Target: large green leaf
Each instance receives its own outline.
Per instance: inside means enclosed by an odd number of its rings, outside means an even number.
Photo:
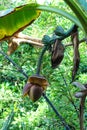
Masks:
[[[22,6],[18,7],[17,7],[14,9],[9,9],[4,11],[0,11],[0,40],[5,40],[3,39],[8,38],[14,34],[21,31],[35,20],[40,14],[40,10],[36,10],[36,6],[37,7],[39,6],[36,4],[29,4],[25,5]]]
[[[16,33],[21,31],[30,24],[39,16],[41,11],[47,11],[52,13],[56,13],[65,17],[69,19],[75,23],[81,28],[82,28],[82,26],[79,20],[80,19],[78,19],[74,16],[65,11],[58,9],[58,7],[52,7],[40,5],[34,4],[29,4],[25,5],[18,7],[14,9],[9,9],[5,11],[0,11],[0,40],[3,40],[12,36]]]
[[[87,34],[87,13],[86,13],[78,2],[79,1],[73,0],[64,0],[69,6],[76,15],[78,19],[82,25],[86,34]]]
[[[54,7],[41,5],[36,8],[43,11],[49,11],[47,12],[55,13],[61,15],[70,20],[80,27],[82,30],[82,26],[79,20],[73,15],[64,10],[58,9],[58,7]]]

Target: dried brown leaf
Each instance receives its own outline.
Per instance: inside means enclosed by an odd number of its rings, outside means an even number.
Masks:
[[[79,68],[80,59],[79,48],[79,44],[78,31],[76,32],[73,34],[72,34],[71,38],[72,36],[72,40],[74,51],[73,65],[72,76],[72,82],[75,78],[75,74],[76,75]]]
[[[52,54],[51,59],[52,68],[55,68],[60,64],[63,59],[64,55],[64,45],[60,42],[62,41],[57,40],[56,41],[53,46],[52,50]]]

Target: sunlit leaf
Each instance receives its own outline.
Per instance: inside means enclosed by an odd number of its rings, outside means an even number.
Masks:
[[[41,11],[47,11],[52,13],[56,13],[61,15],[69,19],[75,23],[81,28],[82,28],[82,27],[78,19],[74,16],[68,13],[64,10],[64,11],[59,9],[56,7],[43,6],[35,4],[28,4],[26,5],[25,5],[18,7],[14,9],[9,9],[4,11],[0,11],[0,40],[5,40],[3,39],[8,38],[10,37],[16,33],[21,31],[34,21],[40,14]]]
[[[5,40],[3,39],[8,38],[10,37],[16,33],[20,32],[21,31],[26,27],[32,23],[40,14],[40,10],[36,10],[36,7],[39,5],[35,4],[29,4],[25,5],[22,6],[18,7],[17,7],[13,9],[9,9],[4,11],[0,11],[0,40]]]

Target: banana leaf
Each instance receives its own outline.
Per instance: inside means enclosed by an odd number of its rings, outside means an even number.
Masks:
[[[35,20],[38,18],[42,10],[43,11],[47,11],[49,12],[58,14],[63,16],[67,18],[72,21],[82,29],[82,26],[79,20],[74,16],[70,14],[64,10],[64,11],[60,9],[57,8],[59,7],[53,7],[41,5],[35,4],[27,4],[25,5],[24,5],[17,7],[13,9],[9,9],[2,11],[0,11],[0,41],[3,40],[8,39],[14,35],[15,34],[21,31],[29,25]]]
[[[25,4],[27,5],[20,6],[13,9],[9,9],[2,11],[0,11],[0,40],[8,39],[8,38],[21,31],[29,25],[39,16],[41,11],[40,10],[36,10],[36,7],[39,5],[35,4]]]

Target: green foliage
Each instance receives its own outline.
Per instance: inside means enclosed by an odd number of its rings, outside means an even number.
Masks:
[[[27,26],[33,22],[40,14],[40,11],[35,9],[37,8],[36,7],[39,5],[33,4],[26,4],[28,5],[21,6],[14,9],[9,9],[5,11],[1,11],[0,14],[0,40],[4,39],[8,37],[11,37],[12,35],[21,31]]]
[[[32,103],[30,99],[28,97],[23,99],[22,96],[22,91],[23,87],[25,84],[26,80],[23,75],[18,72],[16,68],[13,67],[11,63],[9,63],[0,53],[0,129],[2,129],[11,113],[13,109],[14,111],[14,118],[10,121],[12,121],[9,127],[9,130],[13,130],[17,129],[18,130],[64,130],[64,128],[58,118],[42,96],[36,103]],[[50,53],[46,52],[44,56],[43,61],[41,73],[43,75],[48,79],[50,85],[47,90],[46,93],[49,98],[59,112],[70,126],[71,130],[75,129],[79,130],[79,123],[77,113],[74,107],[75,104],[78,110],[79,104],[79,99],[77,99],[73,96],[78,89],[74,87],[70,84],[71,80],[71,74],[73,63],[72,65],[73,59],[73,48],[70,46],[65,49],[64,59],[63,60],[60,66],[54,70],[51,67],[50,60],[51,58]],[[48,35],[52,34],[52,33],[57,25],[61,25],[66,31],[72,24],[72,22],[59,15],[55,14],[51,14],[48,12],[42,12],[42,13],[38,19],[31,25],[24,30],[23,33],[30,35],[34,37],[38,37],[42,38],[44,34],[48,34]],[[26,44],[22,44],[14,54],[10,56],[19,66],[21,66],[24,71],[30,76],[30,75],[35,74],[36,70],[39,53],[42,50]],[[86,84],[87,80],[87,70],[86,72],[87,65],[86,61],[87,57],[87,46],[84,42],[80,46],[80,66],[76,80]],[[85,125],[85,130],[87,126],[87,101],[85,107],[84,121]],[[62,2],[55,4],[57,2],[54,2],[53,5],[57,5],[61,8],[65,8],[67,11],[67,6]],[[2,47],[5,52],[7,52],[7,42],[3,42]],[[66,45],[70,40],[70,38],[67,39],[62,42]],[[83,33],[80,32],[80,38],[84,37]],[[74,101],[74,105],[73,104]]]

